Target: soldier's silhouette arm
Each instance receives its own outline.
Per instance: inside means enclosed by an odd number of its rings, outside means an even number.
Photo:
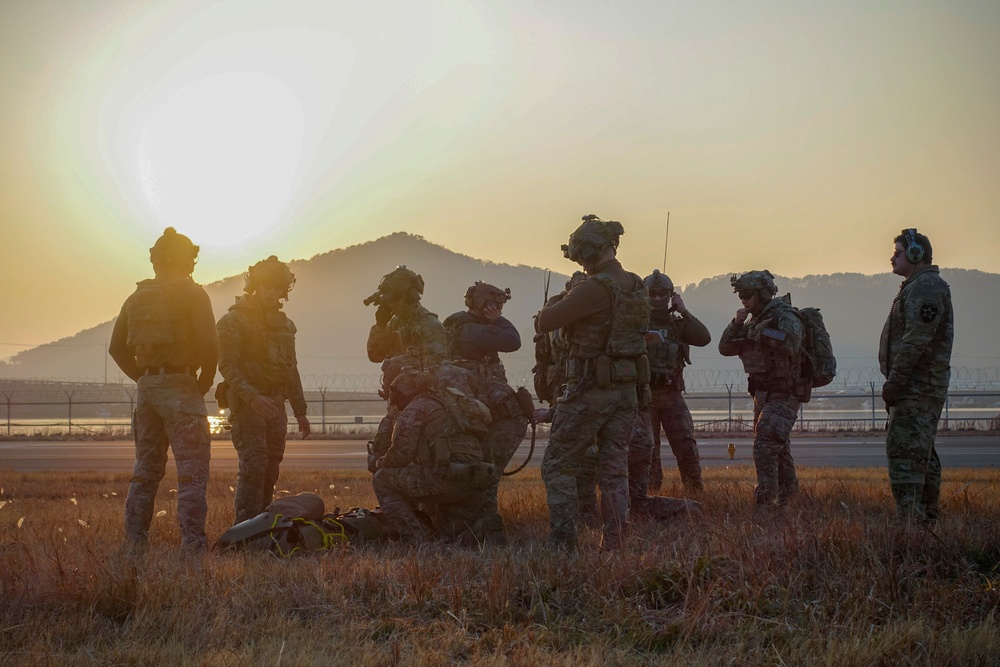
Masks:
[[[198,379],[199,390],[205,395],[213,386],[217,369],[219,350],[216,323],[210,299],[205,291],[199,288],[194,294],[191,310],[192,323],[194,331],[200,368]]]
[[[609,311],[611,307],[611,296],[609,290],[596,281],[588,280],[577,285],[556,303],[549,303],[538,313],[537,324],[538,330],[545,332],[557,330],[567,325],[590,316]]]
[[[137,365],[134,350],[128,343],[128,317],[124,306],[114,324],[108,350],[109,354],[124,374],[134,381],[138,381],[141,372]]]
[[[682,342],[692,346],[701,347],[707,346],[712,340],[711,334],[706,326],[692,314],[690,310],[685,310],[682,314],[683,321]]]

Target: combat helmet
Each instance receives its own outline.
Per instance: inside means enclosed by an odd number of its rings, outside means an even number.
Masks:
[[[565,284],[565,289],[567,292],[572,289],[577,285],[587,279],[588,277],[586,273],[582,271],[575,271],[570,277],[568,281]]]
[[[735,293],[745,290],[755,290],[761,293],[766,292],[767,294],[765,301],[776,295],[778,290],[774,280],[774,276],[767,270],[755,270],[743,274],[739,276],[733,275],[731,278],[731,284]]]
[[[429,372],[410,368],[404,368],[389,386],[388,399],[391,404],[401,409],[411,402],[416,397],[434,388],[436,384],[434,378]]]
[[[154,264],[171,263],[187,261],[193,261],[197,258],[200,248],[196,245],[186,236],[177,232],[174,227],[167,227],[161,236],[149,250],[150,254],[150,261]]]
[[[607,246],[617,249],[619,244],[619,237],[624,233],[624,229],[620,222],[612,220],[604,221],[594,214],[590,214],[582,217],[583,223],[569,236],[569,243],[562,246],[564,256],[573,261],[581,264],[589,260]]]
[[[385,301],[393,301],[405,296],[408,301],[414,302],[419,301],[424,289],[424,282],[421,276],[409,269],[404,265],[400,265],[382,278],[376,291],[364,301],[364,305],[380,305]]]
[[[659,291],[674,292],[674,284],[668,275],[661,273],[658,269],[654,269],[652,274],[646,277],[644,281],[648,292]]]
[[[378,392],[379,396],[385,400],[389,400],[389,393],[391,385],[404,369],[421,367],[420,359],[417,356],[409,354],[401,354],[383,360],[381,367],[382,372],[381,379],[381,387]]]
[[[280,261],[276,256],[272,255],[248,268],[245,278],[244,292],[250,295],[265,285],[281,287],[284,291],[284,299],[288,294],[292,289],[296,281],[295,277],[286,264]]]
[[[510,288],[501,289],[493,285],[480,281],[476,281],[473,285],[468,288],[465,294],[464,301],[467,308],[471,311],[480,311],[484,309],[488,303],[492,302],[501,305],[507,302],[511,297],[511,293]]]

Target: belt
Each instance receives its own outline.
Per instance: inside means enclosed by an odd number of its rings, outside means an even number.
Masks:
[[[173,374],[188,375],[193,377],[197,377],[197,369],[189,366],[179,366],[166,365],[158,367],[147,367],[140,369],[143,375],[169,375]]]

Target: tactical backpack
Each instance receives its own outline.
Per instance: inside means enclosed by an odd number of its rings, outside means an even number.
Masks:
[[[803,323],[803,356],[801,377],[810,381],[812,388],[825,386],[831,383],[836,375],[836,362],[831,339],[825,325],[819,309],[812,307],[797,309],[793,307],[794,311]]]

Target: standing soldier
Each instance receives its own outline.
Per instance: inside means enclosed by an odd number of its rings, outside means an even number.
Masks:
[[[551,422],[555,411],[555,405],[563,395],[566,379],[566,364],[569,354],[569,345],[560,330],[550,332],[537,332],[534,338],[535,346],[534,386],[539,400],[548,403],[549,407],[536,410],[533,416],[535,423]],[[577,469],[578,515],[582,526],[595,527],[602,525],[601,514],[598,508],[596,471],[597,459],[596,444],[588,448],[583,464]],[[576,270],[565,284],[565,290],[547,300],[545,305],[554,305],[579,283],[587,279],[587,274]]]
[[[950,363],[954,334],[954,318],[949,284],[941,279],[938,267],[933,264],[932,246],[928,238],[914,229],[906,229],[894,239],[895,246],[891,261],[893,273],[904,278],[881,335],[879,353],[880,368],[886,380],[881,391],[889,416],[886,443],[889,477],[898,517],[933,522],[938,518],[941,475],[940,461],[935,449],[935,438],[939,419],[946,399],[950,376]]]
[[[285,448],[287,429],[285,401],[289,401],[303,438],[309,436],[311,429],[295,354],[295,325],[281,309],[296,280],[286,264],[271,256],[250,267],[245,277],[244,296],[239,297],[217,324],[220,353],[219,369],[223,377],[216,395],[231,409],[232,439],[239,458],[239,470],[235,496],[236,523],[255,517],[271,502]]]
[[[790,434],[799,410],[800,402],[812,387],[801,378],[803,325],[790,303],[790,294],[776,299],[777,289],[770,271],[752,271],[730,280],[743,305],[723,333],[719,343],[719,351],[724,356],[740,356],[748,376],[748,390],[754,401],[754,428],[753,455],[757,478],[755,502],[757,510],[773,508],[775,502],[784,505],[798,490],[798,482],[790,449]]]
[[[375,322],[370,331],[367,343],[367,350],[370,361],[377,363],[402,354],[416,354],[424,366],[428,367],[447,358],[447,337],[444,329],[436,314],[429,311],[420,304],[424,283],[422,277],[404,266],[400,266],[382,278],[376,291],[364,301],[365,305],[376,305]]]
[[[649,323],[649,302],[644,282],[639,276],[625,271],[615,256],[623,230],[621,223],[587,215],[562,248],[566,257],[582,265],[589,278],[572,289],[563,299],[540,310],[535,324],[540,332],[562,329],[570,348],[567,364],[567,392],[556,405],[549,442],[542,464],[542,476],[546,487],[550,518],[550,543],[576,549],[578,508],[576,478],[596,437],[598,455],[597,474],[601,495],[604,549],[616,549],[621,545],[627,524],[629,503],[628,476],[628,441],[637,410],[636,384],[648,383],[648,362],[645,356],[644,334]]]
[[[204,396],[213,385],[217,362],[218,348],[211,302],[205,290],[191,279],[199,248],[170,226],[149,250],[155,278],[139,282],[136,290],[125,302],[114,325],[108,352],[125,375],[137,382],[137,402],[133,419],[136,459],[125,505],[125,545],[142,551],[147,544],[158,485],[165,473],[168,446],[172,448],[178,475],[177,512],[184,547],[198,550],[206,546],[205,524],[207,509],[206,492],[210,458],[210,435]]]
[[[661,442],[660,427],[664,429],[668,443],[676,459],[682,483],[688,491],[701,491],[703,487],[700,460],[691,413],[683,397],[684,387],[683,371],[686,364],[690,364],[689,346],[704,347],[712,341],[708,328],[690,312],[668,276],[656,270],[644,280],[649,293],[651,309],[650,335],[646,339],[651,374],[650,385],[652,396],[650,408],[654,444],[649,483],[650,492],[657,492],[662,486]]]

